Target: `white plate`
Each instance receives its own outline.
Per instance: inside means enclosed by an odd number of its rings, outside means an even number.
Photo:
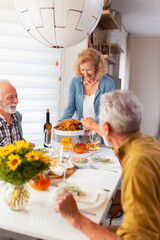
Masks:
[[[118,159],[117,159],[114,157],[109,157],[101,155],[95,154],[93,155],[89,158],[90,162],[89,162],[91,167],[99,169],[103,169],[104,170],[119,168],[121,167],[119,162]],[[102,158],[106,159],[107,158],[111,160],[112,161],[108,163],[98,162],[94,161],[95,156],[97,158],[104,159]]]
[[[41,151],[45,153],[47,154],[45,155],[49,155],[47,156],[52,157],[57,156],[58,152],[58,147],[57,150],[54,146],[54,148],[40,147],[36,146],[38,147],[35,147],[32,149]]]
[[[67,131],[57,130],[55,128],[55,133],[56,135],[65,136],[76,136],[83,135],[84,134],[84,130],[71,131]]]
[[[84,197],[81,197],[84,199],[80,201],[81,200],[77,199],[77,196],[74,197],[77,203],[78,208],[81,210],[93,209],[98,207],[102,204],[103,204],[105,200],[108,201],[107,194],[108,196],[108,193],[102,189],[97,187],[83,184],[77,185],[79,184],[75,184],[80,187],[81,190],[86,192],[87,193],[88,193],[87,197],[87,201],[86,203]],[[59,186],[54,192],[55,195],[61,194],[63,190],[62,191],[62,186]],[[74,184],[73,182],[72,184]],[[90,200],[89,198],[90,196]]]

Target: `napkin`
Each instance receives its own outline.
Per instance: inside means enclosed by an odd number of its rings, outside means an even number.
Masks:
[[[95,155],[91,157],[90,161],[90,165],[92,168],[106,170],[111,171],[116,170],[120,170],[121,168],[121,166],[118,160],[119,159],[117,159],[113,157],[111,157],[109,158],[102,155],[95,154]],[[108,161],[106,160],[109,159],[109,162],[104,162],[102,161],[104,160]],[[96,159],[97,159],[97,161],[93,160]]]
[[[98,191],[98,190],[91,191],[88,189],[88,185],[86,188],[86,186],[82,187],[80,185],[80,189],[86,194],[84,195],[79,196],[75,194],[73,194],[74,199],[78,202],[80,203],[91,204],[95,203],[98,199],[100,194]],[[57,195],[61,194],[63,191],[63,184],[61,185],[53,192]]]
[[[74,197],[77,202],[85,203],[86,204],[90,204],[94,203],[98,200],[99,194],[98,192],[93,193],[91,192],[85,192],[85,195],[83,196],[74,196]]]

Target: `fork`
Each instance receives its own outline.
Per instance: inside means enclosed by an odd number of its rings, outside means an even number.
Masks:
[[[91,167],[92,168],[96,170],[104,170],[104,169],[100,169],[97,167],[90,165]],[[119,172],[117,170],[113,170],[105,169],[105,172],[106,171],[115,172]]]

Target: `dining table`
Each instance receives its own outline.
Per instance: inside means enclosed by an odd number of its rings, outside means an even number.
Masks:
[[[26,208],[22,211],[12,211],[5,202],[4,198],[5,184],[3,183],[0,184],[0,235],[18,240],[30,240],[34,239],[55,240],[69,240],[73,239],[80,240],[87,240],[88,238],[81,232],[72,226],[58,213],[54,209],[54,204],[59,191],[57,191],[60,187],[56,179],[51,179],[51,183],[48,189],[44,191],[37,191],[29,186],[31,195],[30,200]],[[83,168],[74,168],[73,174],[67,178],[67,182],[81,187],[92,193],[91,202],[81,202],[77,200],[77,205],[80,212],[95,223],[103,225],[105,219],[107,215],[115,195],[120,185],[121,175],[121,167],[117,158],[111,148],[101,147],[99,151],[95,152],[87,151],[79,156],[81,156],[89,159],[87,165]],[[94,156],[103,156],[114,160],[114,164],[108,164],[108,167],[99,166],[95,167],[92,162]],[[57,180],[62,182],[62,177]]]

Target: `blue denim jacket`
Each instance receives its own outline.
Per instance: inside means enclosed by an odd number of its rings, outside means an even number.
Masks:
[[[67,102],[67,106],[64,110],[64,112],[60,119],[60,121],[64,120],[65,119],[71,119],[75,112],[76,112],[76,119],[81,120],[83,111],[83,86],[82,79],[83,78],[75,76],[71,81],[69,87],[68,98]],[[100,98],[102,94],[113,91],[114,89],[114,82],[109,76],[105,75],[100,81],[95,95],[94,104],[95,119],[94,119],[98,124],[99,120],[98,118],[99,114]]]

